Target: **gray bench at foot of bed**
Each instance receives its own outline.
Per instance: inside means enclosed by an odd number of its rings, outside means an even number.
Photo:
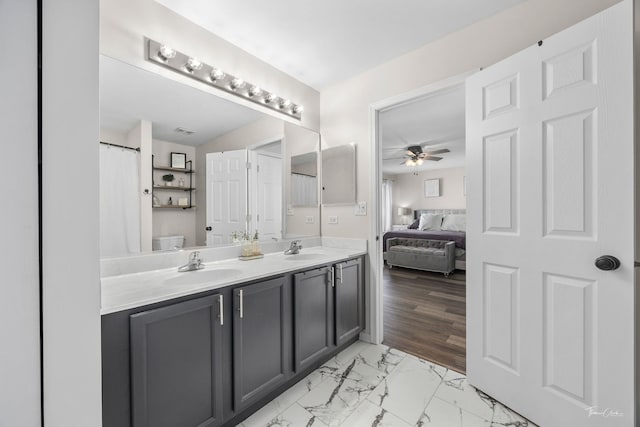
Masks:
[[[439,272],[444,273],[447,277],[455,268],[455,242],[450,241],[419,239],[403,238],[390,238],[387,242],[387,249],[383,256],[389,267],[397,266],[428,271]]]

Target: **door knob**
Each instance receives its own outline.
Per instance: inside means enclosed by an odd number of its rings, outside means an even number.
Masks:
[[[212,227],[210,226],[208,226],[204,229],[207,231],[212,231]]]
[[[615,257],[610,255],[605,255],[598,257],[595,261],[595,265],[598,269],[602,270],[607,271],[615,270],[619,268],[621,264],[619,260]]]

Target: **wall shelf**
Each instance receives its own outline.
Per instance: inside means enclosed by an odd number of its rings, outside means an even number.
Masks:
[[[191,169],[187,168],[175,168],[160,166],[153,166],[153,170],[167,171],[181,173],[189,174],[193,174],[196,172]],[[187,161],[188,164],[192,161]]]
[[[154,209],[181,209],[185,210],[196,207],[192,204],[194,190],[193,183],[193,161],[189,160],[186,162],[187,168],[174,168],[166,166],[155,166],[155,156],[152,155],[152,190],[154,194],[158,190],[181,192],[188,192],[188,205],[180,205],[176,204],[168,205],[153,206]],[[171,172],[185,174],[188,176],[188,185],[184,187],[163,185],[155,185],[154,171]]]
[[[157,206],[153,206],[153,209],[185,209],[183,210],[194,208],[197,206],[193,205],[189,206],[171,205],[161,205]]]
[[[197,190],[193,187],[189,187],[169,186],[153,186],[154,190],[162,190],[181,191],[194,191]]]

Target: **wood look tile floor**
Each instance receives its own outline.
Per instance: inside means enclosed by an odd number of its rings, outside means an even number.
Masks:
[[[442,273],[434,273],[398,267],[391,269],[384,267],[384,343],[388,346],[438,364],[461,373],[466,373],[466,276],[464,271],[457,270],[446,279]]]

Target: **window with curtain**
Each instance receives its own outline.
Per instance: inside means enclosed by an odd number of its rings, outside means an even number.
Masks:
[[[393,184],[392,180],[388,179],[383,179],[382,186],[382,228],[383,232],[391,230],[392,222],[393,218],[392,205],[392,196]]]

